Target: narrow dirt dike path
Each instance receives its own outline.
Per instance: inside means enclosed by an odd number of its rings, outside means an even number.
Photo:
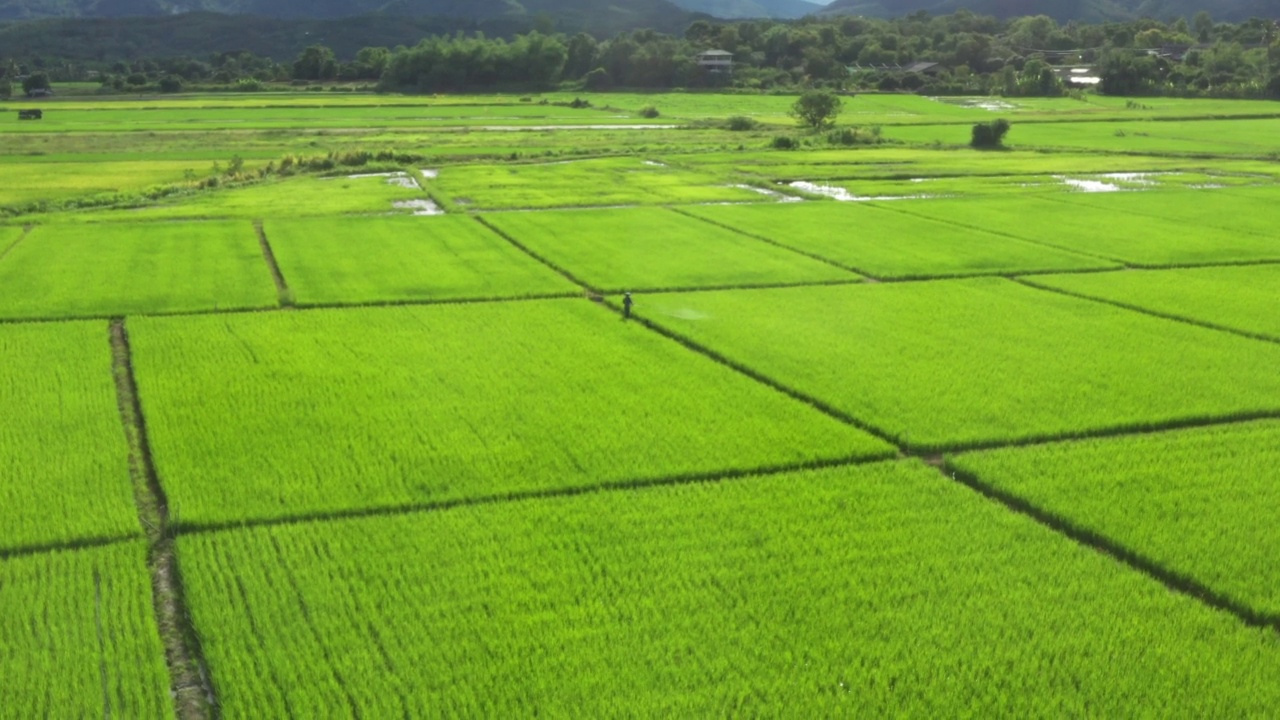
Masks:
[[[1017,495],[984,482],[980,479],[949,464],[942,455],[926,459],[947,480],[961,484],[1012,512],[1025,516],[1046,528],[1090,549],[1094,550],[1163,585],[1171,592],[1189,597],[1211,608],[1231,615],[1248,627],[1267,629],[1280,633],[1280,617],[1255,610],[1216,591],[1195,578],[1171,570],[1140,552],[1125,546],[1102,534],[1042,508]]]
[[[279,305],[284,308],[293,308],[294,304],[293,292],[289,287],[277,263],[275,256],[265,232],[262,220],[255,220],[254,225],[263,255],[270,271],[277,290]]]
[[[459,509],[523,503],[540,500],[627,492],[652,488],[698,484],[725,483],[745,478],[763,477],[818,469],[857,466],[893,461],[899,458],[886,455],[845,457],[748,468],[737,468],[680,474],[653,478],[638,478],[598,484],[528,490],[443,501],[298,514],[282,516],[184,525],[183,534],[189,536],[239,531],[248,529],[300,525],[310,523],[324,523],[361,518],[383,518],[451,512]]]
[[[1101,297],[1096,297],[1083,293],[1038,283],[1031,277],[1020,276],[1008,278],[1012,281],[1031,288],[1091,302],[1104,304],[1153,317],[1234,335],[1254,340],[1273,343],[1280,343],[1280,338],[1261,333],[1256,333],[1177,314],[1144,307],[1139,305]]]
[[[589,292],[599,295],[606,294],[603,289],[594,287],[573,275],[569,271],[535,252],[525,245],[481,216],[472,216],[476,222],[508,242],[519,250],[533,259],[559,274],[571,282]]]
[[[148,540],[154,607],[171,679],[171,691],[179,720],[211,720],[219,716],[215,693],[186,605],[177,562],[174,534],[170,532],[167,501],[154,467],[134,374],[127,330],[123,319],[111,320],[109,333],[119,409],[129,451],[129,465],[140,522]]]
[[[7,246],[0,249],[0,260],[2,260],[24,240],[31,232],[36,227],[33,225],[25,225],[21,234],[17,239]]]
[[[881,282],[885,279],[878,277],[865,270],[846,265],[830,259],[790,245],[785,244],[758,234],[745,231],[689,212],[678,206],[668,206],[669,210],[688,218],[720,228],[724,230],[765,243],[774,247],[794,253],[842,270],[859,275],[868,280]]]

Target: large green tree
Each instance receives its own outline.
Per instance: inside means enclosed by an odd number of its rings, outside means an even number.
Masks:
[[[27,75],[22,82],[22,86],[24,93],[30,94],[37,91],[44,90],[51,90],[51,85],[50,80],[47,74],[43,72],[37,72]]]
[[[305,49],[293,64],[293,75],[294,79],[313,80],[325,80],[335,78],[338,73],[338,65],[335,55],[331,49],[322,45],[312,45]]]
[[[809,91],[800,96],[792,106],[790,113],[801,125],[815,130],[819,130],[831,127],[842,109],[843,103],[840,97],[829,91]]]
[[[564,75],[568,78],[580,78],[596,67],[598,58],[599,49],[597,41],[591,36],[585,33],[578,33],[569,40]]]
[[[358,77],[364,79],[379,79],[389,63],[391,55],[390,50],[384,47],[365,47],[357,53],[353,69]]]

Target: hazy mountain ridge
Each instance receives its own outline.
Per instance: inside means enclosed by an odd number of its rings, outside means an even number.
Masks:
[[[537,18],[540,14],[558,22],[558,30],[594,26],[616,26],[618,30],[639,27],[678,31],[682,23],[687,22],[689,13],[666,0],[0,0],[0,19],[160,17],[194,13],[213,13],[292,19],[327,19],[375,15],[452,18],[480,21],[508,18]]]
[[[1240,21],[1251,17],[1280,18],[1280,0],[837,0],[817,14],[823,16],[846,15],[862,15],[874,17],[898,17],[921,11],[936,15],[948,14],[965,8],[975,13],[1003,18],[1036,15],[1047,15],[1061,22],[1074,20],[1085,22],[1124,21],[1145,17],[1161,19],[1188,18],[1203,10],[1219,21]]]
[[[85,62],[146,57],[204,56],[224,52],[247,51],[282,62],[292,60],[307,46],[318,43],[331,47],[340,57],[350,58],[363,47],[413,45],[428,35],[481,31],[491,37],[508,36],[529,30],[530,22],[521,19],[480,21],[442,18],[408,18],[378,15],[339,19],[286,19],[198,12],[164,16],[92,18],[54,18],[0,25],[0,45],[6,55],[21,57],[56,57]]]
[[[346,58],[364,46],[414,45],[425,36],[458,32],[482,32],[493,37],[507,37],[537,29],[573,34],[582,30],[601,38],[643,27],[679,35],[696,16],[664,0],[393,0],[187,0],[180,3],[169,0],[0,0],[0,54],[15,56],[51,56],[90,60],[106,57],[169,56],[245,50],[279,59],[291,58],[309,44],[324,43]]]
[[[148,16],[153,17],[202,12],[282,18],[324,19],[379,14],[412,17],[444,17],[477,20],[529,17],[545,14],[553,18],[576,18],[581,25],[617,23],[624,20],[636,23],[634,27],[672,28],[691,11],[723,18],[773,17],[794,19],[808,14],[829,15],[852,14],[879,17],[897,17],[924,10],[936,16],[962,9],[1003,18],[1044,14],[1064,22],[1071,20],[1091,22],[1129,20],[1145,16],[1160,18],[1189,17],[1204,9],[1216,20],[1237,21],[1252,17],[1280,17],[1280,0],[836,0],[827,7],[806,0],[585,0],[0,0],[0,19]]]
[[[794,19],[818,12],[823,6],[807,0],[671,0],[678,6],[686,10],[708,14],[716,18],[731,19],[759,18]]]
[[[1166,19],[1191,16],[1203,9],[1218,21],[1238,21],[1253,17],[1280,18],[1280,0],[836,0],[827,7],[805,0],[0,0],[0,20],[145,17],[156,18],[209,13],[238,16],[314,21],[371,16],[449,19],[444,25],[460,27],[494,24],[501,28],[549,26],[563,32],[585,30],[602,35],[641,27],[680,34],[697,12],[721,18],[796,18],[811,14],[829,16],[850,14],[877,17],[898,17],[921,11],[940,16],[962,9],[1002,18],[1045,14],[1063,22],[1074,20],[1086,22],[1123,21],[1145,16]]]
[[[210,12],[233,15],[246,14],[282,18],[304,17],[319,18],[367,15],[391,9],[402,15],[447,15],[485,17],[512,10],[504,0],[196,0],[0,0],[0,17],[11,18],[162,16],[196,12]]]

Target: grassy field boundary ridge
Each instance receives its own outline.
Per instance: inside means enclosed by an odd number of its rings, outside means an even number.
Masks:
[[[942,475],[967,487],[1012,511],[1028,517],[1048,528],[1084,546],[1095,550],[1159,582],[1172,591],[1192,598],[1208,606],[1232,615],[1246,626],[1267,629],[1280,634],[1280,615],[1260,612],[1213,589],[1190,575],[1173,571],[1142,553],[1126,547],[1104,534],[1079,525],[1061,514],[1046,510],[1016,494],[983,481],[978,474],[958,468],[948,457],[937,468]]]
[[[1231,334],[1263,342],[1280,343],[1280,338],[1271,335],[1243,330],[1218,323],[1209,322],[1173,313],[1156,310],[1135,303],[1100,297],[1086,293],[1053,286],[1037,282],[1034,277],[1020,276],[1012,279],[1029,287],[1050,292],[1054,292],[1084,300],[1107,304],[1123,309],[1148,315],[1159,318]],[[1250,263],[1251,266],[1271,263]],[[1238,267],[1241,265],[1231,265],[1227,267]]]
[[[292,307],[294,303],[293,293],[289,288],[277,261],[269,240],[266,234],[262,219],[257,219],[253,224],[266,263],[269,269],[278,294],[280,306],[284,308]]]
[[[0,248],[0,260],[2,260],[27,237],[34,228],[34,225],[26,225],[21,228],[21,231],[13,241]]]
[[[197,633],[190,620],[176,554],[175,535],[169,524],[170,509],[151,457],[151,450],[133,369],[128,333],[123,318],[110,322],[109,333],[122,427],[129,449],[130,474],[134,483],[139,519],[145,530],[149,546],[148,557],[156,617],[170,675],[174,700],[179,720],[212,720],[219,716],[215,691],[203,657]]]

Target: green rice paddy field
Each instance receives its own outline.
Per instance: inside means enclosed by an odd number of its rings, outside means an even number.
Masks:
[[[1280,104],[1110,98],[1010,101],[869,94],[848,100],[839,124],[882,143],[844,147],[793,127],[785,95],[587,94],[591,108],[568,108],[573,95],[420,96],[282,94],[47,100],[43,122],[17,122],[14,101],[0,115],[0,718],[101,717],[1278,717],[1280,702]],[[1008,150],[982,153],[963,147],[973,121],[1011,119]],[[351,150],[393,150],[400,160],[344,166]],[[754,117],[757,130],[726,130],[730,116]],[[800,150],[771,150],[776,135],[797,138]]]

